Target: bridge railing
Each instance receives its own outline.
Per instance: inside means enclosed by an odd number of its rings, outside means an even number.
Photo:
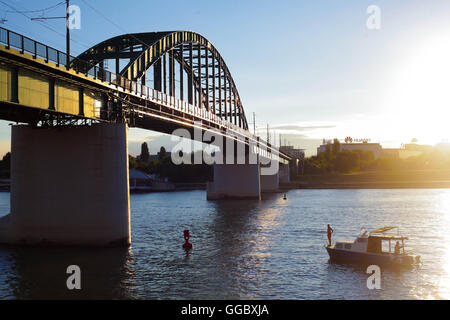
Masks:
[[[22,53],[26,53],[31,54],[34,58],[39,57],[43,59],[47,62],[51,61],[52,62],[59,66],[61,65],[69,68],[75,65],[77,66],[76,71],[84,73],[96,79],[99,79],[110,83],[115,82],[124,88],[130,89],[130,81],[117,75],[113,75],[111,72],[97,66],[90,67],[88,62],[81,60],[76,57],[70,56],[70,61],[68,61],[66,53],[58,50],[39,42],[22,35],[10,30],[0,27],[0,43],[4,44],[7,48],[14,48],[18,50]]]
[[[58,50],[36,41],[20,34],[14,32],[10,30],[0,27],[0,43],[4,44],[8,48],[13,48],[18,49],[21,53],[25,52],[31,54],[34,58],[39,57],[44,59],[47,61],[51,61],[59,65],[68,66],[66,53],[62,52]],[[71,56],[71,60],[76,58],[72,57]]]

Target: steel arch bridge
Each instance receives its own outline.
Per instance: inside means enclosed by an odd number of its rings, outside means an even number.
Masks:
[[[204,108],[221,118],[234,124],[245,130],[248,130],[248,124],[238,91],[229,69],[217,49],[204,37],[197,33],[189,31],[169,31],[167,32],[156,32],[127,34],[114,37],[97,44],[80,55],[72,63],[72,67],[81,72],[86,72],[95,67],[102,69],[112,60],[115,65],[115,73],[126,79],[145,85],[149,79],[153,84],[152,88],[183,100],[187,100],[189,104]]]
[[[265,157],[279,159],[284,162],[292,160],[290,156],[273,145],[250,132],[240,96],[230,71],[217,49],[203,36],[191,31],[176,31],[141,33],[120,35],[99,43],[76,57],[67,58],[65,53],[0,26],[0,84],[0,119],[26,123],[37,126],[73,125],[96,122],[127,122],[129,126],[171,134],[178,128],[187,129],[195,138],[195,129],[212,132],[248,146],[256,146],[254,151]]]

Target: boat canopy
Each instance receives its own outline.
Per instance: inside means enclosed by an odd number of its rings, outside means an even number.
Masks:
[[[398,228],[399,227],[393,226],[389,226],[391,227],[383,227],[370,232],[371,233],[378,233],[378,234],[387,232],[388,231]]]
[[[371,235],[370,234],[369,239],[373,239],[390,240],[408,240],[408,237],[396,235]]]

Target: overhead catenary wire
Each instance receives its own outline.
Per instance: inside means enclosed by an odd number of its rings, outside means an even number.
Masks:
[[[66,35],[51,27],[48,23],[43,21],[38,20],[35,22],[37,22],[47,29],[55,33],[64,38],[66,38]],[[0,0],[0,4],[1,3],[6,6],[13,10],[14,10],[14,12],[22,15],[31,21],[33,19],[25,13],[24,12],[26,11],[21,11],[9,4],[2,0]],[[90,48],[90,46],[86,44],[81,43],[80,41],[76,40],[75,41],[72,36],[71,41],[85,48]]]
[[[65,1],[62,1],[58,3],[49,7],[43,9],[29,10],[21,11],[17,10],[13,11],[6,11],[4,12],[11,13],[32,13],[45,12],[55,8],[65,3]]]
[[[83,3],[100,16],[108,22],[117,28],[122,32],[130,36],[136,40],[140,43],[148,47],[149,45],[133,35],[134,34],[130,33],[125,29],[121,26],[117,24],[102,13],[86,1],[85,0],[81,0]]]
[[[16,8],[5,2],[1,0],[0,0],[0,4],[1,3],[6,6],[14,10],[15,13],[18,13],[26,17],[26,18],[31,20],[31,17],[27,15],[22,11],[17,10]],[[54,29],[49,27],[48,26],[43,24],[39,21],[38,22],[42,25],[48,29],[60,35],[62,35],[61,33]]]

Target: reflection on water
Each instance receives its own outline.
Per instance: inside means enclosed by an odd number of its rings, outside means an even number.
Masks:
[[[206,201],[204,191],[196,191],[131,195],[132,247],[100,249],[0,247],[0,299],[55,298],[126,299],[357,299],[450,299],[450,236],[447,232],[450,226],[450,190],[291,190],[286,201],[281,194],[268,196],[262,201]],[[364,225],[369,230],[388,225],[399,225],[401,232],[410,237],[406,247],[421,255],[423,264],[419,270],[382,270],[382,290],[369,290],[366,286],[367,276],[365,268],[328,263],[328,256],[323,246],[326,241],[326,226],[329,222],[335,230],[334,238],[351,240]],[[82,291],[66,290],[66,268],[73,264],[80,266],[82,274]],[[182,249],[184,228],[190,230],[194,249],[187,253]],[[9,194],[0,192],[0,216],[9,211]]]
[[[443,222],[441,228],[440,232],[443,236],[442,243],[438,246],[442,252],[442,257],[441,261],[442,269],[442,274],[437,285],[438,290],[437,295],[441,298],[446,299],[450,299],[450,235],[448,231],[450,228],[450,192],[446,196],[442,196],[440,202],[436,206],[436,210],[441,212]]]
[[[7,279],[1,287],[0,298],[7,298],[11,296],[27,299],[45,299],[49,298],[78,299],[86,297],[111,299],[116,298],[134,298],[132,282],[134,274],[132,267],[132,255],[128,249],[120,248],[110,248],[101,250],[95,249],[80,249],[42,248],[36,249],[22,247],[13,249],[9,248],[1,248],[0,265],[8,267]],[[81,270],[81,290],[68,290],[66,284],[67,277],[66,270],[69,265],[78,265]]]

